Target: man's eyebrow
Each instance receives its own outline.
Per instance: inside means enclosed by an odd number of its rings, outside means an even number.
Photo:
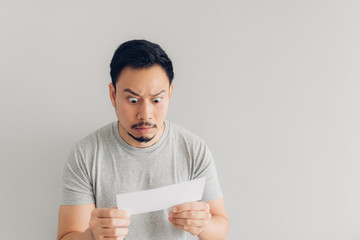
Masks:
[[[128,92],[136,96],[140,97],[140,95],[132,91],[131,89],[127,88],[123,90],[125,91],[123,92]],[[157,96],[165,92],[165,90],[161,90],[161,91],[157,93],[152,95],[153,96]]]
[[[140,95],[132,91],[131,89],[127,88],[123,90],[125,91],[123,92],[128,92],[136,96],[139,96],[140,98]]]
[[[160,95],[160,94],[165,92],[165,90],[161,90],[159,93],[151,95],[154,96],[156,96]]]

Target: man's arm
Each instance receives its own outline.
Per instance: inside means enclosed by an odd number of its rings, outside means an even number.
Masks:
[[[200,240],[208,240],[206,239],[216,240],[218,239],[225,240],[229,230],[230,225],[228,216],[225,207],[223,198],[208,202],[210,206],[210,212],[212,216],[211,220],[208,225],[204,228],[198,236]]]
[[[95,209],[95,204],[86,204],[83,205],[60,206],[59,210],[58,223],[58,229],[57,240],[67,240],[74,239],[72,240],[79,239],[79,240],[86,239],[92,239],[91,233],[88,228],[89,228],[89,224],[91,216],[91,212]]]
[[[226,211],[224,203],[223,198],[221,198],[216,200],[208,202],[193,202],[181,204],[174,207],[169,213],[169,220],[178,228],[188,232],[199,237],[200,240],[222,240],[226,239],[227,234],[229,229],[229,220]]]
[[[95,208],[95,204],[85,204],[83,205],[60,206],[59,211],[58,229],[57,240],[90,240],[101,239],[105,237],[124,237],[128,232],[127,226],[130,224],[129,215],[124,211],[113,208]]]

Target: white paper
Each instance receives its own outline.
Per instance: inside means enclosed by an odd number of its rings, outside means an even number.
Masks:
[[[118,209],[128,211],[131,215],[149,212],[156,211],[173,207],[173,206],[187,202],[193,202],[201,200],[205,184],[205,178],[201,178],[181,183],[144,191],[121,194],[116,195],[117,205]]]

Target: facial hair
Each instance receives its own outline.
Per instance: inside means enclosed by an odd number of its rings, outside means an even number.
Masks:
[[[151,138],[142,136],[140,137],[136,137],[131,134],[132,133],[127,132],[129,136],[130,136],[135,140],[141,143],[146,143],[152,140],[155,136],[155,135],[152,137]]]
[[[152,137],[151,138],[142,136],[140,137],[136,137],[131,134],[132,133],[127,132],[129,136],[130,136],[135,140],[141,143],[145,143],[149,142],[154,138],[156,134]],[[143,122],[140,122],[131,126],[132,129],[139,127],[146,126],[157,128],[157,126],[158,125],[147,122],[141,121]]]

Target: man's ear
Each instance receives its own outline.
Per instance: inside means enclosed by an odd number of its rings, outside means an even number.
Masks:
[[[116,105],[115,100],[116,93],[114,85],[111,83],[109,85],[109,93],[110,97],[113,107],[117,106]]]
[[[169,100],[170,100],[173,92],[173,88],[174,86],[172,82],[169,88]]]

